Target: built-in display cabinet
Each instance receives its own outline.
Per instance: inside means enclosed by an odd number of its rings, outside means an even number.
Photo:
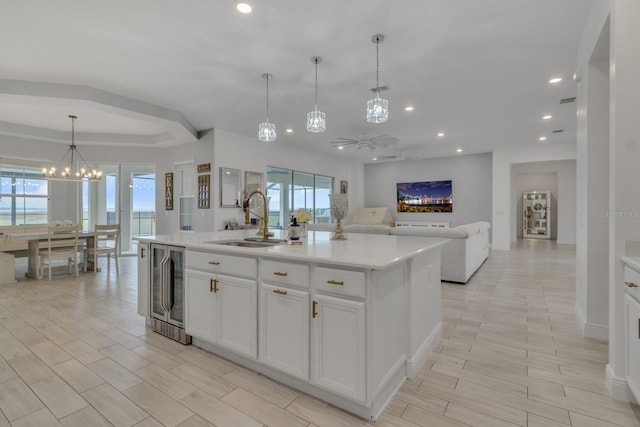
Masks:
[[[523,192],[523,238],[551,239],[551,193],[548,191]]]

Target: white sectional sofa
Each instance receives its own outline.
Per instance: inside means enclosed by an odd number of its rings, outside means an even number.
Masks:
[[[396,235],[438,237],[451,239],[444,246],[441,259],[441,276],[442,280],[451,282],[466,283],[473,274],[489,256],[489,234],[490,224],[486,222],[475,222],[449,228],[421,227],[412,226],[400,227],[389,227],[389,234]]]
[[[477,222],[451,227],[446,223],[403,223],[412,225],[393,226],[392,218],[388,208],[359,208],[351,219],[350,224],[343,226],[343,233],[366,233],[400,235],[420,237],[437,237],[450,239],[444,246],[441,258],[441,280],[451,282],[466,283],[488,257],[490,248],[489,237],[490,222]],[[309,224],[309,230],[326,231],[335,231],[335,223],[329,224]]]

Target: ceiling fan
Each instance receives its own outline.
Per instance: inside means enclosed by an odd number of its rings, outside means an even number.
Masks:
[[[356,138],[336,138],[336,140],[330,142],[331,145],[339,149],[344,148],[351,148],[355,147],[355,151],[365,147],[372,151],[378,148],[390,148],[395,146],[399,143],[399,138],[389,136],[385,134],[374,137],[369,137],[364,134],[360,137]]]

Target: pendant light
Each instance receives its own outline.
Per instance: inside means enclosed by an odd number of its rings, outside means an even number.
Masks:
[[[326,131],[326,117],[324,112],[318,110],[317,105],[317,73],[318,63],[320,63],[323,58],[316,56],[311,58],[311,62],[315,64],[315,105],[314,110],[307,114],[307,131],[314,133],[320,133]]]
[[[272,77],[272,75],[268,73],[262,74],[262,78],[266,79],[266,121],[259,124],[259,128],[258,137],[260,141],[268,142],[272,142],[276,140],[276,128],[275,124],[269,122],[269,81]]]
[[[383,42],[384,36],[380,34],[372,35],[371,41],[376,44],[376,93],[375,97],[367,101],[366,120],[371,123],[382,123],[387,121],[389,115],[388,100],[379,96],[379,44]]]
[[[71,144],[63,157],[57,165],[47,168],[42,168],[42,175],[46,180],[77,181],[79,182],[84,180],[95,181],[101,180],[102,172],[94,168],[90,168],[85,160],[78,150],[75,144],[75,133],[74,124],[77,116],[73,115],[69,115],[72,121],[71,134]],[[69,163],[65,165],[65,159],[69,158]]]

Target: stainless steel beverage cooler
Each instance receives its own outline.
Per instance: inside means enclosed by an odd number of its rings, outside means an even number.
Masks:
[[[191,336],[186,334],[184,329],[185,301],[185,293],[184,272],[185,268],[184,257],[184,248],[167,245],[151,244],[151,305],[152,327],[154,331],[184,344],[191,344]]]

